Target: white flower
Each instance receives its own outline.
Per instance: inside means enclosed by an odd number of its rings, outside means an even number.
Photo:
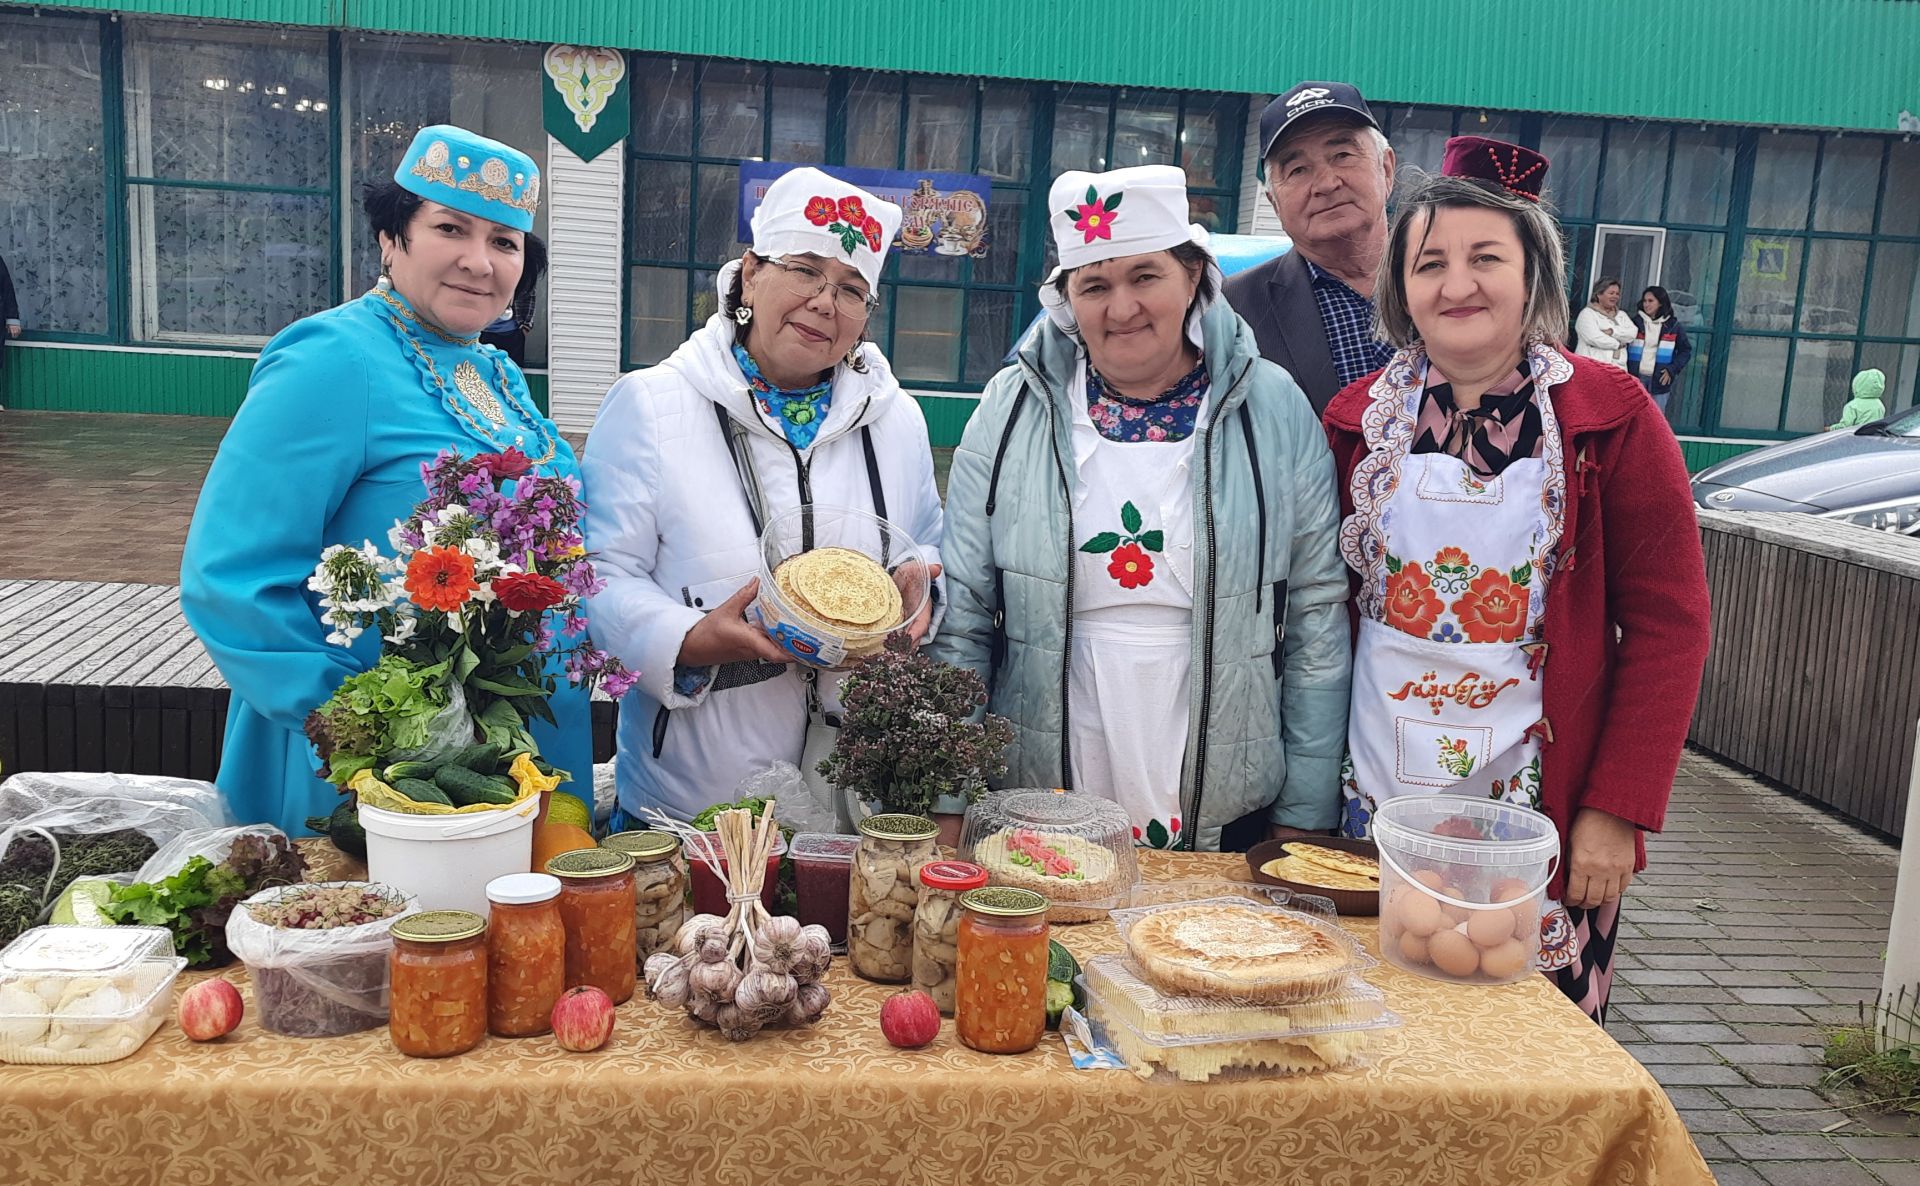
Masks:
[[[385,641],[396,645],[405,643],[411,640],[417,631],[418,625],[417,619],[411,616],[399,617],[392,633],[385,635]]]
[[[396,554],[404,555],[411,550],[406,543],[403,537],[405,526],[405,521],[396,521],[387,534],[389,546]]]
[[[484,537],[477,537],[466,540],[461,549],[475,561],[476,576],[483,578],[492,575],[499,570],[501,563],[499,544],[497,540]]]

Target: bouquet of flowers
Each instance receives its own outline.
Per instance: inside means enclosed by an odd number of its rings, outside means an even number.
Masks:
[[[388,533],[388,554],[372,544],[328,546],[307,584],[321,599],[330,644],[350,646],[370,628],[384,640],[378,664],[349,678],[306,719],[305,731],[326,763],[328,779],[345,789],[372,772],[408,790],[401,780],[425,785],[407,797],[418,799],[434,791],[434,766],[457,763],[484,776],[514,762],[517,772],[533,764],[554,782],[570,776],[541,763],[528,727],[533,720],[554,721],[548,702],[558,685],[547,664],[557,657],[570,682],[621,696],[637,677],[586,640],[582,601],[601,589],[579,530],[584,508],[575,478],[533,476],[526,456],[513,449],[469,457],[447,450],[421,468],[428,496]],[[498,802],[473,789],[482,802]]]

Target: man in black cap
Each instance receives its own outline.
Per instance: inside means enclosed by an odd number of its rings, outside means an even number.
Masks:
[[[1224,292],[1232,306],[1253,327],[1262,355],[1289,371],[1319,413],[1342,387],[1384,365],[1392,350],[1374,336],[1372,295],[1387,236],[1386,203],[1394,183],[1395,157],[1359,91],[1346,83],[1309,81],[1296,84],[1267,105],[1259,121],[1266,194],[1294,246],[1287,254],[1228,279]]]

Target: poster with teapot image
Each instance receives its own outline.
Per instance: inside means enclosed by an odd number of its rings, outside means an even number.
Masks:
[[[991,179],[981,175],[903,170],[886,170],[825,165],[815,166],[836,178],[862,188],[903,208],[903,222],[891,248],[898,253],[984,259],[989,247],[987,205],[991,190]],[[742,243],[752,242],[751,219],[771,182],[800,164],[795,163],[746,161],[741,164],[737,236]]]

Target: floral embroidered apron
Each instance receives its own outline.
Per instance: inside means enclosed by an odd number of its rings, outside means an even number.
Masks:
[[[1375,804],[1393,796],[1442,793],[1489,796],[1539,810],[1542,701],[1536,653],[1565,502],[1561,436],[1547,388],[1570,375],[1570,366],[1556,352],[1537,350],[1529,357],[1543,429],[1542,457],[1516,460],[1495,478],[1482,480],[1453,455],[1411,453],[1416,416],[1427,378],[1427,362],[1417,347],[1397,355],[1374,386],[1362,427],[1370,450],[1352,478],[1355,512],[1341,524],[1342,555],[1360,576],[1360,631],[1355,655],[1348,743],[1350,768],[1343,782],[1343,832],[1364,836]],[[1543,968],[1573,958],[1574,948],[1549,936],[1566,916],[1554,902],[1544,929]]]
[[[1070,739],[1075,787],[1118,801],[1129,813],[1137,844],[1174,848],[1182,832],[1180,796],[1190,711],[1189,684],[1192,652],[1193,560],[1192,458],[1198,433],[1178,442],[1115,442],[1101,435],[1088,416],[1083,365],[1068,394],[1074,413],[1072,437],[1076,468],[1073,521],[1076,532],[1072,647],[1069,659]]]

